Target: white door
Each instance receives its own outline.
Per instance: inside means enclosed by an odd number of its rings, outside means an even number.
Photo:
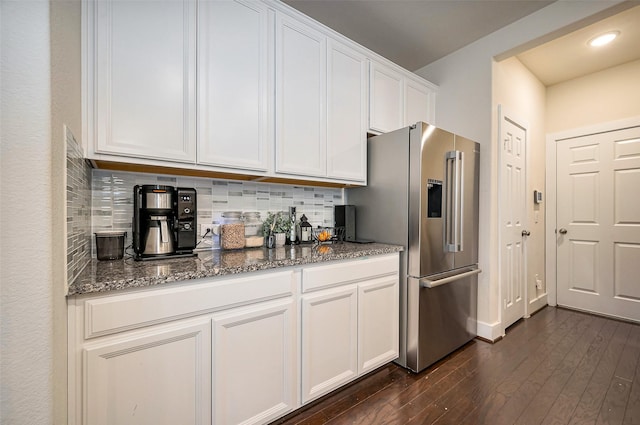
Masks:
[[[397,358],[399,354],[399,281],[397,275],[380,278],[358,284],[358,373],[361,375]]]
[[[106,0],[95,2],[95,41],[89,48],[94,48],[96,87],[89,95],[89,102],[95,100],[90,96],[95,94],[96,120],[95,136],[96,142],[96,152],[194,163],[195,159],[195,143],[196,7],[195,2],[188,0],[165,0],[160,8],[155,2]]]
[[[563,140],[557,143],[557,202],[556,206],[557,240],[557,303],[564,306],[633,320],[640,321],[640,287],[638,281],[640,267],[640,127],[624,129]]]
[[[500,274],[503,308],[503,317],[502,322],[505,329],[525,315],[526,300],[525,293],[526,270],[524,251],[526,216],[526,130],[507,117],[501,116],[501,142],[500,199]]]
[[[269,168],[268,147],[272,140],[268,125],[272,110],[271,103],[273,99],[271,79],[273,75],[270,67],[269,44],[273,39],[273,30],[269,23],[269,11],[265,4],[252,2],[226,0],[198,2],[198,141],[197,162],[201,164],[264,171]]]
[[[366,158],[367,76],[366,57],[359,52],[341,43],[330,39],[328,44],[327,65],[328,70],[327,83],[327,177],[365,182],[366,178]]]
[[[83,351],[83,376],[87,377],[83,386],[83,423],[94,425],[112,425],[123,424],[138,425],[211,424],[211,322],[209,316],[153,327],[148,329],[106,338],[85,345]]]
[[[301,301],[301,370],[302,400],[303,404],[345,384],[357,377],[357,285],[349,285],[303,295]]]
[[[276,14],[276,171],[280,173],[324,177],[326,173],[326,37],[321,33],[300,22],[281,14]]]
[[[296,400],[296,372],[297,364],[295,360],[293,302],[291,298],[284,299],[231,310],[214,316],[213,372],[214,400],[214,424],[220,425],[231,424],[252,424],[267,423],[297,407]]]
[[[432,91],[429,87],[418,81],[409,78],[405,78],[405,88],[404,92],[405,102],[404,112],[405,116],[405,125],[412,125],[419,121],[434,124],[434,112],[432,108],[432,99],[434,95]]]
[[[404,127],[403,94],[404,89],[402,75],[394,70],[377,62],[370,61],[370,71],[369,128],[374,131],[384,133]]]

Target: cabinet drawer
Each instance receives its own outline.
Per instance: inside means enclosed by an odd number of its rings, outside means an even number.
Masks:
[[[304,293],[323,288],[330,287],[372,278],[398,273],[399,269],[399,258],[398,254],[390,254],[381,256],[367,257],[356,259],[346,262],[341,262],[332,264],[306,268],[302,272],[302,292]]]
[[[259,301],[277,298],[291,295],[294,287],[294,271],[286,272],[266,273],[244,277],[216,278],[200,283],[183,286],[150,290],[91,299],[84,301],[84,338],[90,338],[105,335],[198,314],[208,311],[215,311]]]

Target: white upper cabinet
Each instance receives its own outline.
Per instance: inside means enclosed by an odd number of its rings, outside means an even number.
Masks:
[[[412,78],[406,77],[404,86],[405,102],[405,125],[411,125],[419,121],[434,124],[435,114],[435,93],[433,89],[422,82]]]
[[[322,33],[283,14],[278,14],[276,20],[276,162],[275,172],[280,173],[349,181],[366,182],[367,70],[366,56],[355,49],[335,40],[328,38]]]
[[[366,143],[367,115],[367,64],[366,57],[361,53],[339,42],[329,39],[327,61],[328,65],[327,84],[327,175],[331,177],[364,182],[366,178]]]
[[[218,0],[220,1],[201,1],[198,6],[198,144],[197,160],[199,164],[264,171],[269,167],[269,147],[273,140],[269,121],[272,117],[272,90],[273,72],[270,66],[269,47],[273,42],[273,26],[270,22],[268,8],[262,3],[251,1]]]
[[[326,173],[326,111],[325,107],[326,89],[326,37],[303,23],[283,14],[276,14],[276,172],[308,176],[324,177]]]
[[[100,166],[101,161],[119,162],[121,169],[132,169],[129,165],[188,168],[215,177],[237,175],[356,185],[366,184],[366,132],[383,133],[420,121],[434,122],[435,86],[338,34],[278,1],[270,0],[85,0],[83,54],[83,132],[87,156]]]
[[[193,163],[195,159],[195,146],[196,4],[189,0],[166,0],[160,6],[155,2],[102,0],[97,2],[88,2],[88,53],[90,58],[86,75],[90,79],[87,100],[89,107],[88,119],[89,138],[93,143],[89,150],[101,154],[113,154]]]
[[[434,124],[435,110],[435,86],[409,72],[393,66],[380,63],[372,60],[370,64],[370,87],[369,112],[370,116],[369,129],[376,133],[385,133],[422,121]]]
[[[401,74],[389,67],[371,60],[370,71],[370,122],[369,126],[371,130],[383,133],[403,127],[404,122],[403,99],[403,78]]]

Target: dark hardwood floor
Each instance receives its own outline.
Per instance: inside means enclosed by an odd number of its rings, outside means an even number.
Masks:
[[[387,365],[349,386],[328,395],[317,402],[274,423],[279,424],[411,424],[609,424],[640,425],[640,326],[619,321],[558,308],[547,307],[528,319],[518,322],[509,329],[505,338],[494,344],[474,340],[446,358],[419,374],[413,374],[393,364]]]

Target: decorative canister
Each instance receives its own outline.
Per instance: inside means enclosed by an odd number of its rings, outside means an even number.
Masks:
[[[263,227],[263,223],[260,217],[260,212],[245,212],[243,215],[245,230],[245,247],[249,248],[252,247],[259,247],[264,244]]]
[[[220,244],[222,249],[242,249],[245,245],[245,226],[243,221],[241,212],[232,211],[230,212],[224,212],[221,214],[220,237]]]

